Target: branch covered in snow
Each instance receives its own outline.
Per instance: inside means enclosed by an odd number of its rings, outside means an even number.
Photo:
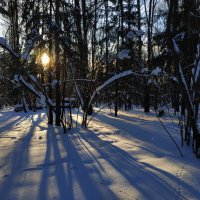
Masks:
[[[33,75],[29,75],[29,77],[30,77],[32,81],[36,82],[37,80],[35,76]]]
[[[19,55],[16,53],[14,51],[11,46],[7,43],[6,39],[2,37],[0,37],[0,46],[1,46],[14,56],[14,57],[19,58]]]
[[[175,51],[179,56],[181,53],[181,52],[174,38],[173,40],[173,46]]]
[[[197,82],[199,77],[200,71],[200,61],[199,59],[197,66],[194,77],[195,79],[194,78],[195,84]]]
[[[133,31],[129,31],[126,36],[128,36],[126,37],[130,39],[136,37],[136,35]]]
[[[30,53],[33,47],[34,43],[34,42],[41,36],[37,35],[36,36],[30,39],[26,42],[26,46],[25,51],[21,54],[21,58],[24,60],[29,60],[30,58]]]
[[[120,78],[127,76],[134,73],[133,72],[132,70],[127,70],[129,71],[125,71],[115,75],[109,79],[104,83],[96,89],[97,93],[99,92],[108,85],[114,81]]]
[[[33,86],[25,81],[21,75],[19,75],[18,79],[20,83],[24,86],[30,91],[34,94],[39,98],[41,98],[41,95],[37,92]]]
[[[176,77],[172,76],[169,78],[176,82],[178,82],[178,79]]]
[[[127,36],[128,40],[129,39],[142,36],[144,33],[142,30],[132,30],[134,31],[129,31],[126,36]]]
[[[181,78],[181,80],[184,86],[184,88],[188,97],[190,105],[190,106],[193,110],[193,106],[191,96],[189,92],[188,86],[185,79],[182,69],[181,63],[179,61],[179,71]]]
[[[183,40],[185,37],[185,32],[184,32],[177,34],[174,38],[175,41],[183,41]]]
[[[200,16],[198,15],[196,15],[192,12],[190,12],[190,16],[192,16],[196,18],[200,18]]]
[[[117,55],[117,57],[121,60],[125,59],[125,58],[129,59],[132,57],[129,56],[130,50],[126,49],[124,49],[120,51]]]
[[[88,107],[89,108],[92,102],[96,95],[97,94],[106,87],[116,80],[122,78],[126,76],[128,76],[134,73],[133,72],[132,70],[127,70],[129,71],[125,71],[115,75],[109,79],[97,88],[96,89],[93,93],[91,97],[89,102]]]
[[[151,75],[153,75],[157,76],[162,72],[161,68],[157,67],[156,68],[152,70]]]

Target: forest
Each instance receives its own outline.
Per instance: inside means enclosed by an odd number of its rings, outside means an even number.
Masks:
[[[193,150],[197,156],[200,156],[200,139],[198,123],[199,118],[200,86],[200,2],[195,0],[106,0],[12,0],[6,1],[0,0],[0,24],[1,28],[0,47],[0,108],[14,106],[18,110],[22,109],[26,112],[30,109],[35,111],[39,108],[48,105],[48,124],[62,125],[65,132],[73,127],[71,112],[72,107],[79,107],[83,112],[82,125],[87,127],[89,121],[88,116],[96,115],[99,111],[95,112],[92,106],[113,108],[116,118],[119,110],[131,110],[133,106],[140,105],[147,114],[152,108],[160,118],[164,113],[163,107],[173,109],[174,115],[178,116],[182,141],[193,145]]]
[[[200,113],[199,109],[200,99],[200,0],[0,0],[0,200],[142,200],[199,200],[200,194]]]

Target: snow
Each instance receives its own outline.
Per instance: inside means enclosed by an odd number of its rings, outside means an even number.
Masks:
[[[38,99],[38,102],[40,106],[45,107],[46,103],[46,98],[40,91],[40,99]],[[53,103],[48,101],[50,104],[51,105],[53,105]],[[50,99],[49,98],[49,100],[50,100]]]
[[[196,71],[195,76],[195,84],[197,82],[200,72],[200,59],[198,62]]]
[[[173,46],[175,51],[179,56],[181,54],[180,50],[175,40],[173,38]]]
[[[122,72],[118,74],[116,74],[106,81],[101,85],[97,88],[96,89],[93,93],[91,97],[89,102],[88,107],[88,109],[91,104],[96,95],[96,94],[100,93],[101,89],[102,90],[109,85],[114,81],[118,79],[122,78],[126,76],[128,76],[134,73],[132,70],[129,70]]]
[[[142,36],[144,33],[142,30],[132,30],[134,31],[129,31],[126,36],[128,37],[126,38],[130,38],[129,39]]]
[[[38,34],[38,33],[36,29],[33,29],[32,32],[33,35],[32,38],[28,39],[26,42],[25,50],[24,51],[21,55],[21,58],[27,61],[31,59],[31,57],[30,53],[34,46],[35,41],[41,36],[39,35]]]
[[[16,108],[23,107],[23,105],[21,104],[17,104],[13,107]]]
[[[118,58],[122,60],[126,58],[128,59],[132,58],[128,55],[130,52],[130,50],[126,49],[124,49],[120,51],[117,55]]]
[[[127,34],[127,38],[129,38],[130,39],[135,37],[136,36],[134,32],[133,31],[129,31]]]
[[[97,93],[99,92],[108,85],[114,81],[120,78],[133,74],[133,71],[132,70],[128,70],[123,72],[122,72],[113,76],[100,86],[96,89]]]
[[[61,81],[56,79],[52,81],[53,86],[54,85],[58,84],[61,85]]]
[[[40,95],[31,84],[25,81],[21,75],[18,77],[18,78],[21,83],[28,89],[33,92],[36,96],[40,98]]]
[[[5,38],[1,37],[0,38],[0,44],[5,45],[6,43],[6,42]]]
[[[28,51],[25,51],[21,56],[22,59],[25,60],[30,60],[31,58],[31,57]]]
[[[141,70],[142,75],[143,73],[148,72],[148,68],[144,68],[142,69]]]
[[[197,47],[197,53],[196,58],[199,58],[200,56],[200,44],[198,44]]]
[[[173,38],[177,41],[183,41],[185,37],[185,32],[183,32],[178,34]]]
[[[55,106],[55,102],[54,104],[53,102],[51,99],[47,99],[47,101],[52,107]]]
[[[150,84],[154,82],[152,81],[154,80],[150,79],[148,80],[148,84]]]
[[[27,61],[31,59],[30,53],[33,47],[33,43],[34,44],[32,39],[29,39],[26,43],[26,47],[24,51],[21,56],[21,57],[23,60],[27,60]]]
[[[30,38],[27,42],[27,45],[32,45],[33,43],[33,42]]]
[[[156,67],[156,68],[152,70],[151,75],[153,75],[158,76],[162,71],[160,67]]]
[[[145,33],[141,30],[135,30],[136,35],[139,37],[143,35]]]
[[[188,86],[185,79],[182,69],[181,63],[179,63],[179,71],[181,78],[181,80],[184,86],[184,88],[187,94],[190,104],[190,105],[193,110],[193,105],[191,97]]]
[[[176,148],[159,123],[154,113],[145,114],[138,109],[128,112],[120,111],[118,118],[115,118],[109,109],[105,109],[91,121],[90,126],[86,129],[80,126],[71,130],[67,135],[63,134],[62,128],[48,125],[46,115],[43,110],[37,113],[17,113],[10,111],[0,111],[0,195],[2,200],[19,200],[23,199],[38,200],[61,200],[65,199],[74,200],[113,200],[117,199],[128,200],[138,199],[143,200],[155,199],[162,200],[167,199],[198,200],[200,195],[200,162],[192,153],[192,149],[185,146],[181,149],[183,153],[184,157],[181,158]],[[174,117],[173,121],[166,115],[162,120],[179,145],[180,139],[178,124],[178,120]],[[77,119],[76,110],[73,110],[73,119]]]
[[[19,57],[18,54],[17,54],[13,51],[11,46],[7,43],[6,39],[2,37],[0,37],[0,46],[4,47],[5,48],[11,53],[12,53],[12,55],[16,56],[14,57]]]
[[[13,82],[14,81],[18,83],[19,83],[19,74],[15,74],[13,78]]]
[[[35,76],[33,75],[29,75],[29,76],[33,82],[37,82],[37,80]]]
[[[169,78],[176,82],[178,82],[178,79],[176,77],[172,76]]]

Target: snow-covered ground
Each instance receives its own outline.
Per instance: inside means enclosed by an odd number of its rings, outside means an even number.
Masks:
[[[162,127],[153,113],[145,114],[138,110],[128,112],[120,111],[117,119],[110,111],[105,109],[90,122],[88,130],[80,126],[72,129],[68,134],[64,134],[61,127],[48,126],[45,111],[41,111],[37,113],[16,113],[12,111],[4,111],[0,112],[0,200],[7,200],[115,200],[119,199],[124,200],[140,200],[144,199],[149,200],[185,200],[200,199],[200,162],[192,152],[192,148],[185,145],[182,149],[184,157],[181,158],[174,144]],[[167,115],[161,119],[167,128],[180,145],[180,139],[179,130],[176,124]]]

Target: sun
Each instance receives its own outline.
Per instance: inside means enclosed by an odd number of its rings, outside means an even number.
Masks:
[[[48,64],[50,59],[49,58],[47,54],[48,53],[43,53],[41,57],[42,64],[45,66]]]

